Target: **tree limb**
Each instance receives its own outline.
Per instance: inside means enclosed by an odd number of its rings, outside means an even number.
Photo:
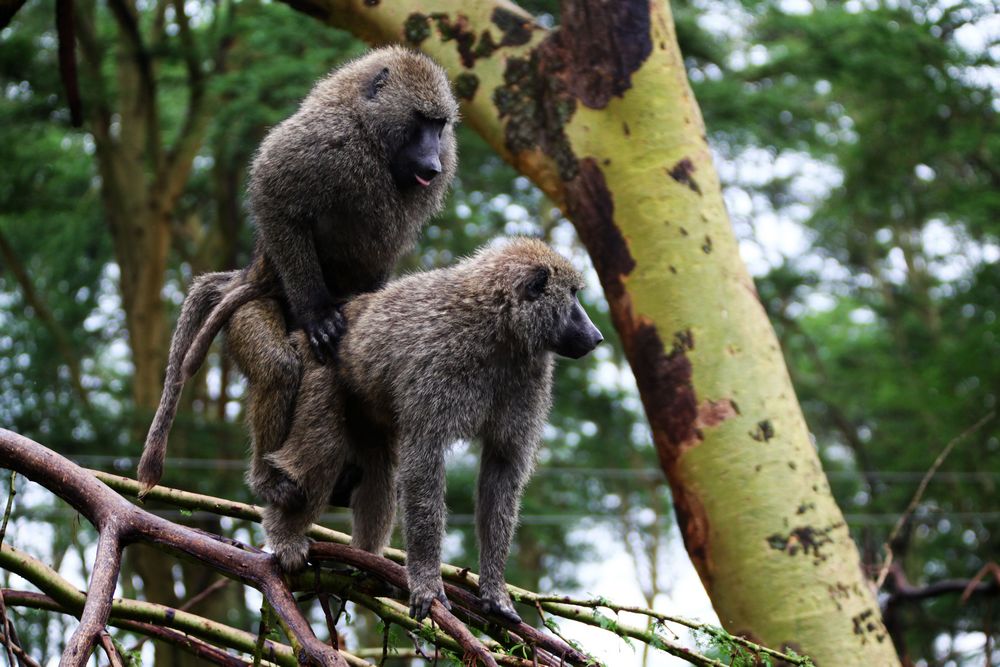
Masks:
[[[877,578],[875,584],[876,589],[881,588],[893,563],[893,554],[892,545],[901,532],[904,526],[919,503],[927,487],[934,475],[955,446],[977,431],[996,416],[995,411],[991,411],[948,442],[936,458],[922,479],[918,487],[903,513],[898,519],[885,543],[886,558]]]
[[[110,625],[169,643],[211,663],[227,667],[247,667],[248,662],[229,654],[223,650],[186,633],[153,623],[113,618]],[[76,614],[49,596],[33,592],[8,589],[3,590],[11,605],[72,615]],[[292,656],[290,661],[279,663],[285,667],[294,667],[297,663]],[[264,663],[273,667],[274,663]],[[38,665],[33,660],[32,665]]]
[[[595,659],[564,641],[525,624],[512,624],[500,618],[485,620],[480,601],[469,589],[478,590],[478,576],[467,569],[442,562],[441,571],[449,600],[454,603],[458,611],[477,615],[479,619],[470,617],[469,622],[487,633],[501,628],[519,638],[523,643],[541,648],[540,665],[588,665]],[[538,604],[547,612],[642,641],[649,641],[657,648],[699,664],[712,664],[708,659],[659,634],[616,621],[594,611],[579,608],[595,606],[596,601],[575,599],[562,596],[544,596],[508,583],[507,590],[515,601],[530,605]],[[185,509],[209,511],[225,516],[257,522],[261,521],[261,509],[256,506],[157,485],[148,492],[147,499],[168,503]],[[351,535],[313,524],[306,534],[323,544],[312,545],[318,557],[329,557],[383,577],[392,582],[391,573],[378,557],[349,548]],[[769,655],[788,664],[809,665],[808,659],[781,652],[728,633],[720,628],[678,617],[621,605],[602,600],[600,605],[613,610],[641,613],[662,622],[672,622],[712,636],[736,651],[741,650]],[[321,575],[324,584],[383,617],[392,616],[391,610],[382,605],[387,603],[338,583],[335,576],[323,571]],[[103,471],[89,470],[92,474],[116,491],[135,497],[141,485],[135,480]],[[291,578],[295,590],[316,591],[315,575],[308,573]],[[383,558],[399,564],[405,563],[405,551],[386,547]],[[422,631],[428,626],[393,619],[401,626]],[[494,653],[494,658],[502,664],[512,664],[502,660]],[[446,640],[438,645],[453,648]],[[546,656],[555,657],[552,662],[547,661]]]
[[[185,554],[228,576],[248,583],[261,591],[301,645],[303,661],[312,664],[343,667],[347,664],[337,651],[317,639],[284,582],[278,565],[268,554],[245,550],[231,544],[218,541],[200,532],[174,524],[130,504],[78,466],[31,440],[5,429],[0,429],[0,465],[16,470],[54,492],[85,516],[100,532],[99,550],[109,561],[99,560],[95,563],[91,583],[102,596],[91,594],[85,602],[81,622],[60,663],[68,667],[84,667],[96,638],[92,628],[107,623],[120,560],[120,550],[124,545],[137,541],[144,541],[165,549]]]

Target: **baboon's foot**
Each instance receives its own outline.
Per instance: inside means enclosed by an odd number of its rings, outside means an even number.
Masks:
[[[283,571],[287,573],[294,573],[303,569],[306,563],[310,540],[303,536],[288,539],[275,544],[270,545],[273,553]]]
[[[482,599],[485,612],[489,615],[495,615],[503,618],[513,623],[521,623],[522,619],[515,610],[508,594],[505,591],[497,593],[482,593],[481,599]]]
[[[429,614],[434,599],[440,601],[445,608],[450,610],[451,606],[445,594],[442,579],[438,576],[429,581],[410,583],[410,604],[409,615],[416,620],[421,620]]]

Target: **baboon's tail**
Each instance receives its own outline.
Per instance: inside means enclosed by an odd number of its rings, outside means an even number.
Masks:
[[[229,289],[218,303],[207,316],[193,338],[188,341],[187,349],[182,361],[180,378],[182,383],[194,375],[203,363],[213,340],[239,307],[269,292],[266,288],[260,285],[258,281],[240,282]]]
[[[168,435],[177,410],[180,394],[187,376],[182,374],[185,357],[196,335],[204,328],[202,324],[229,289],[231,283],[239,279],[240,273],[235,271],[204,274],[195,279],[184,302],[171,342],[163,391],[153,422],[147,435],[142,456],[138,468],[138,478],[141,484],[140,499],[158,483],[162,475]]]

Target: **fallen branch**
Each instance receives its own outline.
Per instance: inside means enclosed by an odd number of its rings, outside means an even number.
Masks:
[[[128,599],[117,598],[112,601],[109,624],[121,627],[120,621],[145,623],[157,627],[176,630],[183,634],[249,654],[253,652],[256,637],[252,634],[194,614],[159,604]],[[78,616],[85,605],[86,596],[50,567],[26,553],[7,544],[0,547],[0,567],[23,578],[39,588],[47,599],[60,608],[55,611]],[[270,661],[286,667],[293,667],[298,664],[289,646],[267,640],[263,651]],[[30,598],[25,598],[20,592],[3,589],[4,596],[19,596],[20,603],[7,600],[13,605],[35,607]]]
[[[223,650],[195,637],[173,629],[160,626],[153,623],[136,621],[113,617],[109,622],[112,626],[151,637],[176,646],[187,652],[208,662],[225,667],[248,667],[250,663],[232,655]],[[49,611],[71,615],[80,613],[62,605],[50,596],[34,592],[5,589],[4,594],[8,596],[9,605]],[[293,665],[297,664],[293,657],[292,662],[283,664]],[[273,667],[275,663],[264,663]],[[33,660],[31,664],[38,665]]]
[[[894,556],[892,544],[898,537],[910,516],[914,512],[931,480],[946,458],[958,443],[970,436],[995,417],[996,413],[992,411],[981,418],[974,424],[948,442],[927,471],[903,513],[898,519],[884,545],[886,556],[875,583],[876,590],[881,589],[892,565]]]
[[[91,576],[90,589],[81,616],[81,621],[64,651],[60,665],[64,667],[84,667],[101,632],[106,627],[112,606],[112,598],[119,571],[121,549],[128,544],[141,541],[184,554],[228,576],[253,586],[262,592],[291,633],[293,641],[301,645],[303,662],[334,667],[346,667],[347,663],[336,650],[317,639],[284,582],[276,562],[267,554],[243,550],[233,545],[215,540],[203,533],[170,522],[134,506],[75,464],[30,439],[0,428],[0,465],[14,470],[39,483],[66,501],[92,523],[99,532],[98,556]]]
[[[108,623],[167,641],[190,640],[187,650],[200,651],[215,664],[252,665],[249,661],[228,654],[216,644],[254,656],[258,636],[177,609],[131,600],[111,600],[122,547],[137,541],[194,558],[227,577],[261,589],[292,646],[264,640],[259,655],[260,664],[292,667],[298,659],[307,664],[373,667],[371,662],[321,643],[307,625],[290,590],[301,590],[321,598],[328,592],[372,610],[379,618],[456,655],[465,664],[518,667],[579,667],[602,664],[566,640],[523,623],[515,623],[487,614],[478,595],[478,576],[464,568],[442,563],[441,571],[453,612],[435,602],[429,623],[412,620],[403,604],[384,597],[384,586],[346,574],[318,568],[289,578],[291,589],[270,555],[240,542],[176,525],[134,506],[111,490],[137,497],[140,485],[132,479],[100,472],[89,472],[28,439],[0,428],[0,466],[15,469],[61,496],[98,528],[100,558],[92,574],[90,596],[76,590],[50,568],[12,547],[0,544],[0,567],[13,571],[37,585],[64,613],[81,614],[82,621],[73,637],[80,637],[78,652],[64,657],[63,665],[79,665],[79,651],[85,651],[84,662]],[[660,634],[670,621],[713,636],[735,653],[750,651],[792,664],[805,665],[809,662],[729,635],[720,629],[647,610],[617,605],[606,601],[544,596],[513,586],[507,586],[514,602],[535,606],[549,614],[578,621],[647,643],[702,667],[725,667],[724,662],[702,655]],[[316,542],[309,553],[313,561],[334,560],[365,572],[400,589],[406,589],[405,552],[387,548],[384,558],[349,547],[350,535],[315,525],[307,532]],[[151,489],[147,497],[180,507],[260,522],[260,507],[158,486]],[[601,607],[643,614],[657,620],[650,629],[634,627],[597,611]],[[338,619],[324,609],[329,625]],[[469,628],[476,628],[482,636],[476,637]]]

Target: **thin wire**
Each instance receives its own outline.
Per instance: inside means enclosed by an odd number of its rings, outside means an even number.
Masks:
[[[535,476],[575,475],[591,477],[628,479],[639,478],[663,478],[662,470],[654,467],[642,468],[605,468],[562,466],[550,466],[542,464],[535,472]],[[169,464],[173,468],[245,471],[248,466],[244,460],[238,459],[172,457]],[[920,481],[927,471],[863,471],[834,470],[825,472],[829,479],[856,479],[865,474],[887,482]],[[118,470],[133,469],[138,461],[138,457],[88,454],[67,457],[83,467],[94,467],[109,464],[111,468]],[[1000,479],[1000,471],[940,471],[935,476],[935,480],[954,481]]]
[[[620,522],[622,518],[620,514],[551,513],[553,514],[526,514],[519,517],[520,523],[527,525],[562,525],[571,521]],[[925,524],[945,520],[956,523],[967,522],[991,523],[1000,521],[1000,511],[978,512],[962,512],[934,511],[924,515],[911,517],[912,522]],[[898,515],[890,513],[846,513],[844,518],[849,524],[866,525],[892,525],[898,519]],[[204,510],[187,510],[157,509],[149,512],[163,518],[183,520],[193,518],[220,518],[220,515]],[[67,508],[53,507],[41,510],[34,508],[31,512],[30,518],[26,513],[22,517],[32,520],[45,521],[55,517],[72,517],[77,515],[77,511]],[[319,522],[341,525],[350,525],[351,515],[345,510],[341,512],[329,512],[322,515]],[[448,514],[449,525],[475,525],[475,514]],[[673,525],[672,515],[663,515],[660,522],[664,525]],[[238,522],[242,519],[231,519]]]

